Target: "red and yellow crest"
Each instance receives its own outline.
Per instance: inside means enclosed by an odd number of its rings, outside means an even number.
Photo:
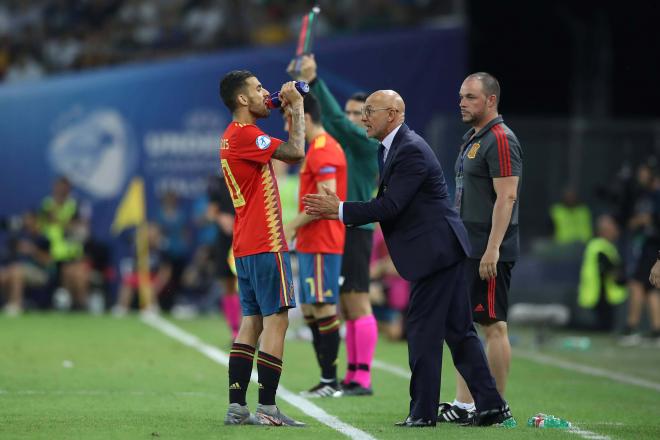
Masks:
[[[467,157],[470,159],[474,159],[476,156],[477,152],[480,147],[480,143],[478,142],[475,143],[471,145],[469,152],[468,150]]]

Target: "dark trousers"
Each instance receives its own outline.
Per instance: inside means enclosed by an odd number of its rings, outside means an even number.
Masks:
[[[443,345],[445,339],[451,351],[454,364],[467,383],[479,411],[496,408],[505,404],[496,389],[495,382],[489,369],[484,351],[473,324],[470,303],[464,277],[465,261],[436,272],[421,280],[413,282],[408,312],[406,318],[409,359],[409,364],[412,374],[410,384],[410,417],[436,421],[439,402],[442,363]]]

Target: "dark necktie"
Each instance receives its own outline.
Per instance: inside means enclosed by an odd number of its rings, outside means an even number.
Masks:
[[[382,178],[382,176],[384,165],[384,156],[385,148],[382,142],[379,146],[378,153],[378,161],[379,173]]]

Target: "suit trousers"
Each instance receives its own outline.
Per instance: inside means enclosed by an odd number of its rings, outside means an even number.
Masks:
[[[410,373],[410,417],[436,421],[437,419],[440,392],[443,346],[445,339],[450,349],[456,368],[466,381],[479,411],[497,408],[505,404],[496,388],[495,381],[490,372],[481,342],[478,337],[472,320],[471,307],[464,274],[466,266],[465,260],[440,270],[420,280],[411,283],[411,295],[406,320]]]

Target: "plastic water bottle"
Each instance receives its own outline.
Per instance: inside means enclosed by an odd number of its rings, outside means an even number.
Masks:
[[[507,419],[501,423],[501,426],[505,428],[516,428],[517,426],[517,421],[515,420],[516,419],[512,417],[508,419]]]
[[[279,96],[279,92],[274,92],[267,98],[266,102],[266,106],[271,109],[280,108],[282,103]],[[301,81],[296,81],[295,86],[299,93],[304,97],[309,91],[309,86],[307,82]]]
[[[556,417],[552,415],[547,415],[542,413],[538,413],[528,419],[527,426],[531,427],[542,428],[552,428],[567,429],[572,427],[571,423],[567,420]]]
[[[588,350],[591,346],[591,339],[588,337],[568,337],[563,339],[562,344],[563,349],[571,350],[584,351]]]

